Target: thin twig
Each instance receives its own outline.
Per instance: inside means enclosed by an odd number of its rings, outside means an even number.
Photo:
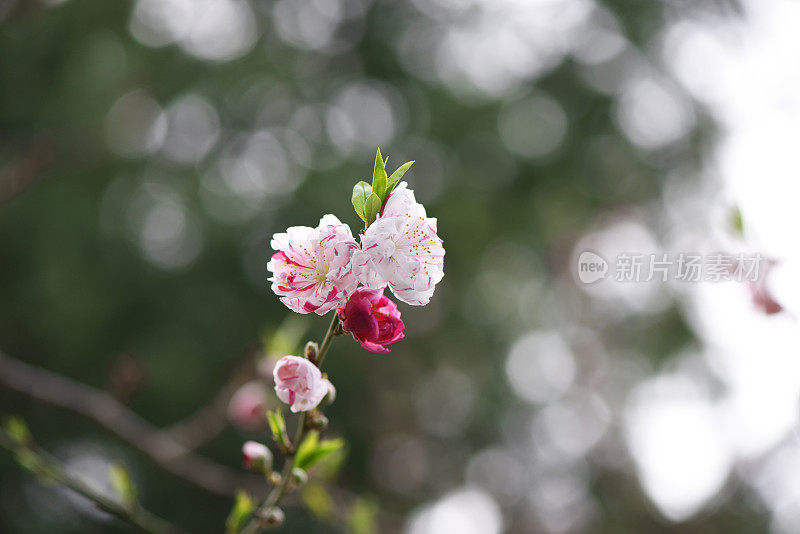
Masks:
[[[334,337],[340,333],[340,321],[337,313],[335,312],[325,336],[320,346],[318,355],[315,364],[321,369],[323,361],[326,355]]]
[[[294,463],[294,455],[302,440],[306,425],[306,412],[303,412],[298,419],[297,427],[293,441],[286,456],[280,483],[270,493],[266,500],[254,511],[250,520],[242,530],[240,534],[257,534],[263,527],[262,521],[266,519],[278,504],[287,491],[289,482],[291,480]],[[316,360],[316,365],[320,367],[333,339],[337,334],[339,323],[338,315],[335,313],[322,342]]]
[[[5,430],[0,429],[0,446],[18,455],[26,452],[30,458],[35,459],[35,471],[49,480],[57,483],[79,494],[93,502],[98,508],[115,516],[143,533],[152,534],[174,534],[183,530],[156,516],[137,505],[131,506],[126,506],[94,490],[82,480],[69,474],[56,459],[40,450],[17,442],[7,434]]]
[[[170,473],[208,492],[225,497],[232,497],[237,489],[245,489],[252,495],[264,495],[266,491],[263,482],[263,477],[247,473],[240,473],[193,453],[175,439],[172,427],[162,430],[145,421],[106,393],[71,379],[11,358],[0,351],[0,385],[17,392],[59,408],[70,410],[93,421],[123,440]],[[327,489],[344,501],[353,501],[357,497],[344,488],[334,486]],[[387,525],[397,525],[399,518],[381,509],[380,518]],[[327,352],[333,337],[327,335],[319,351],[321,361]],[[335,319],[329,328],[335,334],[339,325]],[[295,437],[295,444],[302,440],[302,433]],[[292,462],[288,462],[288,474],[291,475]],[[304,430],[304,424],[299,424],[297,432]],[[279,500],[285,500],[285,489]],[[380,530],[388,532],[393,529],[387,527]],[[294,495],[288,498],[295,504]]]
[[[255,494],[264,492],[260,477],[235,471],[194,453],[174,438],[169,431],[161,430],[138,416],[105,392],[73,380],[11,358],[0,351],[0,385],[58,407],[70,410],[94,421],[144,454],[165,470],[213,494],[228,497],[234,495],[236,489],[243,488]]]

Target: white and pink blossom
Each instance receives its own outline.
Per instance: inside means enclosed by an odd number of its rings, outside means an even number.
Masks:
[[[443,278],[443,260],[445,253],[442,240],[437,236],[437,219],[427,217],[424,207],[416,202],[413,191],[407,188],[406,182],[401,182],[390,195],[376,221],[361,235],[361,249],[353,254],[353,270],[361,283],[372,289],[377,289],[386,283],[398,299],[411,305],[424,305],[428,303],[438,282]]]
[[[290,405],[291,412],[309,411],[316,407],[333,387],[327,380],[323,378],[320,370],[307,359],[295,356],[285,356],[277,362],[273,372],[276,394],[280,400]]]
[[[351,259],[358,246],[348,226],[340,222],[333,214],[323,216],[317,228],[300,226],[288,228],[287,232],[275,234],[270,244],[276,251],[266,266],[274,275],[270,278],[272,289],[286,306],[298,313],[315,313],[321,316],[333,309],[343,306],[358,284],[351,267]]]

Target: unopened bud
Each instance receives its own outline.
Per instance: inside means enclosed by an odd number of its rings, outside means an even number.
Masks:
[[[296,467],[292,469],[292,479],[296,487],[300,487],[307,483],[308,479],[308,475],[305,470],[300,468]]]
[[[304,351],[304,354],[307,359],[314,363],[316,363],[319,351],[318,343],[311,341],[306,344]]]
[[[253,441],[248,441],[243,444],[242,450],[243,462],[245,468],[254,472],[265,473],[271,468],[273,457],[271,451],[263,444]]]
[[[326,416],[317,410],[315,410],[311,412],[310,411],[306,421],[306,425],[309,429],[318,430],[324,430],[328,424],[328,420]]]
[[[267,528],[275,528],[280,526],[284,523],[285,517],[283,512],[280,508],[274,507],[260,517],[263,525]]]
[[[273,471],[274,472],[270,472],[267,476],[267,479],[270,484],[277,487],[281,484],[282,478],[281,474],[277,472]]]

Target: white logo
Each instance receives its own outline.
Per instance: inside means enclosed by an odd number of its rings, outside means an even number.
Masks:
[[[609,268],[608,262],[602,256],[590,251],[583,251],[578,258],[578,277],[581,282],[586,284],[590,284],[605,278]]]

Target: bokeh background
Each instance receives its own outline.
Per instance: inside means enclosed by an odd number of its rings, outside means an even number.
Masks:
[[[798,202],[800,107],[800,3],[792,0],[691,1],[687,0],[0,0],[0,350],[12,357],[106,390],[158,427],[181,421],[209,402],[242,363],[264,354],[260,341],[273,339],[289,313],[268,289],[266,265],[270,235],[292,225],[311,225],[329,211],[357,228],[349,198],[353,183],[368,178],[377,145],[390,157],[389,168],[416,159],[407,179],[439,226],[447,251],[444,280],[427,308],[401,307],[408,335],[388,356],[371,355],[348,339],[337,339],[325,365],[339,393],[329,410],[331,433],[349,440],[337,484],[381,508],[381,531],[415,534],[578,533],[587,532],[800,533],[800,340],[797,325]],[[81,476],[102,487],[110,460],[128,463],[146,507],[194,532],[222,532],[232,499],[209,494],[169,474],[80,416],[39,403],[0,388],[0,412],[25,417],[39,442]],[[619,253],[757,251],[776,261],[765,291],[780,304],[767,310],[745,284],[609,283],[585,286],[575,281],[574,256],[587,248],[609,256]],[[0,455],[0,532],[121,533],[125,527],[54,488],[43,487],[5,454]],[[229,426],[198,452],[237,470],[241,442],[251,435]],[[300,507],[289,507],[285,532],[344,532],[343,525],[318,520]],[[290,332],[320,338],[328,320],[312,317],[288,324]]]

